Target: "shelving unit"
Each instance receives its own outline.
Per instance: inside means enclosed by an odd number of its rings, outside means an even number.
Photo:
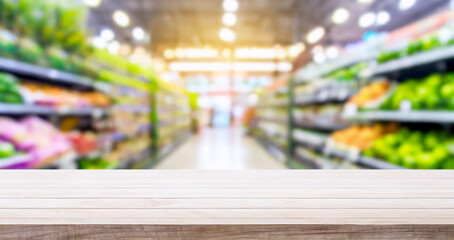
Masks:
[[[286,160],[288,151],[287,141],[288,125],[288,115],[287,108],[289,103],[286,95],[288,92],[287,86],[283,86],[275,89],[268,89],[263,95],[259,102],[253,126],[252,127],[252,134],[259,144],[272,156],[277,160],[283,162]]]
[[[12,74],[22,79],[31,80],[35,82],[62,87],[85,91],[100,91],[112,97],[112,93],[117,91],[117,88],[131,88],[129,87],[123,87],[117,84],[108,83],[96,81],[89,78],[56,70],[33,65],[15,60],[0,58],[0,72]],[[80,108],[42,106],[30,104],[16,104],[0,103],[0,115],[10,117],[33,116],[39,116],[52,119],[52,122],[59,123],[64,119],[74,117],[78,119],[82,119],[85,124],[103,119],[111,119],[113,106],[107,108],[86,107]],[[81,156],[72,152],[58,158],[47,161],[34,166],[34,168],[77,168],[78,159],[89,156],[94,156],[99,157],[107,152],[99,150],[96,155],[92,154]],[[28,154],[0,161],[0,168],[5,168],[9,167],[18,168],[29,168],[27,161]],[[114,106],[114,108],[123,111],[140,114],[150,114],[150,107],[145,105],[120,105]],[[119,132],[115,132],[107,138],[102,137],[113,145],[129,139],[131,137]],[[150,120],[148,125],[139,127],[138,135],[151,133],[152,124]],[[119,166],[121,168],[129,165],[138,159],[132,159],[121,162]],[[131,91],[140,91],[141,94],[150,95],[150,92],[145,92],[141,89],[131,89]],[[143,159],[147,158],[145,154],[137,154]],[[150,149],[144,152],[148,152],[149,159],[151,159]]]
[[[153,152],[153,158],[152,162],[143,164],[140,168],[151,168],[173,152],[190,137],[192,133],[191,124],[191,110],[188,96],[181,90],[167,84],[161,81],[155,81],[153,84],[153,91],[151,113],[151,118],[156,127],[152,129],[153,142],[152,146]]]
[[[354,123],[367,124],[382,122],[396,122],[403,125],[432,124],[444,126],[444,129],[450,129],[454,122],[454,114],[448,110],[399,110],[395,111],[379,110],[359,110],[343,112],[341,118],[348,124],[336,124],[324,118],[310,118],[313,122],[295,119],[295,109],[302,107],[340,103],[347,102],[356,91],[339,91],[339,88],[328,85],[324,87],[318,92],[312,95],[297,93],[296,89],[301,85],[311,83],[311,81],[326,81],[323,77],[339,67],[343,68],[348,66],[347,61],[340,61],[346,64],[332,64],[328,66],[321,65],[319,70],[313,65],[296,72],[289,86],[289,105],[288,109],[289,115],[289,140],[288,163],[290,167],[301,164],[311,168],[319,169],[331,168],[333,160],[338,159],[349,166],[361,168],[378,169],[404,169],[404,167],[395,165],[384,160],[372,158],[362,155],[361,151],[350,148],[340,148],[333,145],[328,135],[322,135],[343,129]],[[368,69],[363,70],[357,77],[357,90],[374,78],[386,77],[399,82],[413,78],[421,78],[435,72],[444,73],[454,70],[454,47],[447,46],[416,54],[399,59],[392,60],[382,64],[371,62]],[[308,129],[315,131],[317,136],[306,134],[295,135],[299,131],[307,131]],[[337,90],[338,95],[334,94]]]
[[[65,84],[73,86],[91,89],[94,89],[95,85],[95,81],[89,78],[53,69],[46,68],[22,62],[15,60],[3,58],[0,57],[0,72],[5,72],[13,74],[22,77],[26,77],[30,78],[37,79],[50,83]]]
[[[356,114],[348,118],[354,121],[387,121],[402,122],[425,123],[435,123],[450,124],[454,123],[454,112],[444,111],[363,111]]]

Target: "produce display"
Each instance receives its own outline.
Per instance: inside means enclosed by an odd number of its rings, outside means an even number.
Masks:
[[[385,97],[389,90],[390,90],[391,86],[390,82],[386,81],[379,81],[372,83],[362,88],[361,88],[360,92],[352,97],[348,102],[348,103],[353,104],[361,108],[367,106],[368,104],[381,99],[381,98]]]
[[[2,103],[19,104],[23,102],[23,99],[20,92],[19,82],[18,82],[17,78],[11,75],[3,73],[0,73],[0,103]]]
[[[388,110],[398,110],[401,108],[404,101],[411,103],[411,110],[454,110],[454,73],[444,74],[439,74],[437,73],[420,80],[412,79],[399,84],[393,95],[382,104],[381,109]]]
[[[319,127],[330,126],[334,128],[338,128],[342,126],[348,126],[349,122],[342,118],[342,116],[344,105],[342,104],[326,104],[324,105],[315,105],[296,108],[294,112],[294,120],[297,124],[301,124],[308,127],[311,126],[315,128]]]
[[[454,136],[444,131],[433,131],[425,132],[402,127],[400,130],[394,133],[386,135],[385,137],[375,141],[372,147],[364,151],[364,155],[387,160],[391,163],[411,169],[454,169],[454,159],[453,150]]]
[[[95,79],[139,88],[143,90],[148,90],[148,86],[139,80],[137,76],[144,76],[151,80],[156,77],[149,66],[145,67],[131,63],[121,57],[110,54],[105,50],[96,49],[91,46],[90,37],[84,25],[87,15],[85,6],[81,2],[73,1],[66,1],[0,0],[0,22],[3,27],[0,31],[0,56],[33,64],[86,76]]]
[[[441,39],[438,34],[435,34],[418,39],[411,42],[404,48],[401,50],[397,51],[385,52],[381,54],[377,60],[380,63],[384,63],[393,60],[410,56],[415,55],[415,54],[428,51],[445,46],[448,46],[454,44],[454,39]]]
[[[66,153],[70,152],[73,148],[71,141],[61,132],[54,127],[49,123],[41,119],[34,117],[28,117],[18,122],[7,118],[0,118],[0,139],[13,145],[17,151],[20,151],[31,155],[31,159],[27,166],[31,168],[45,165],[52,162]]]
[[[368,64],[366,63],[360,63],[345,69],[341,69],[334,72],[326,76],[325,78],[334,80],[343,81],[354,81],[362,70],[368,68]]]
[[[346,99],[353,93],[357,91],[357,86],[354,82],[336,81],[329,79],[316,79],[318,80],[311,81],[307,83],[297,87],[294,91],[297,104],[302,102],[306,104],[321,102],[342,101]]]
[[[63,107],[67,107],[75,109],[79,109],[89,107],[109,107],[111,104],[111,100],[105,95],[99,92],[84,92],[76,91],[54,86],[44,84],[40,84],[24,82],[20,84],[24,98],[26,103],[35,105],[48,106],[58,108]]]
[[[108,169],[112,169],[116,167],[117,163],[113,163],[112,161],[107,160],[103,158],[83,158],[79,160],[78,164],[78,168],[81,169],[90,170],[94,170],[99,169],[97,170]]]
[[[399,124],[395,123],[390,123],[388,124],[375,124],[371,126],[360,126],[356,125],[344,130],[334,132],[331,137],[336,143],[346,146],[356,148],[360,150],[365,150],[371,148],[375,141],[381,139],[387,135],[397,132],[399,129]]]
[[[144,160],[140,159],[135,160],[134,158],[141,155],[145,151],[150,148],[151,144],[151,139],[148,133],[144,133],[137,136],[117,143],[115,149],[106,156],[105,158],[108,162],[115,163],[118,165],[124,163],[132,163],[131,160],[132,158],[135,161]]]

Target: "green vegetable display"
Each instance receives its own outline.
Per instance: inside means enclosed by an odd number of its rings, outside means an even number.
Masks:
[[[19,89],[18,80],[13,76],[8,74],[0,73],[0,102],[4,103],[17,104],[22,103],[23,101],[22,97],[19,91]]]
[[[416,40],[410,43],[402,50],[398,51],[384,52],[378,57],[377,61],[380,63],[384,63],[389,61],[414,55],[415,54],[423,52],[428,51],[444,46],[451,45],[454,43],[454,39],[449,40],[445,43],[442,43],[437,35],[435,36],[431,36]]]
[[[407,128],[403,128],[394,134],[390,134],[383,138],[374,142],[373,146],[369,149],[364,151],[363,154],[370,157],[374,157],[387,160],[388,162],[411,169],[438,169],[442,168],[449,169],[453,167],[454,156],[453,154],[454,140],[453,136],[449,136],[445,131],[432,131],[428,132],[412,131]]]
[[[412,110],[454,110],[454,74],[450,73],[445,75],[439,74],[433,74],[426,78],[421,80],[409,80],[399,85],[393,95],[382,104],[381,109],[386,110],[399,110],[403,101],[410,101],[412,106]]]
[[[89,33],[85,28],[87,13],[86,6],[80,1],[64,1],[50,0],[46,1],[24,0],[0,0],[0,57],[15,59],[36,65],[74,73],[88,77],[144,90],[149,90],[138,78],[143,76],[150,80],[156,77],[149,66],[145,67],[130,62],[121,57],[113,55],[104,50],[99,50],[92,47]]]
[[[79,160],[79,169],[90,169],[94,170],[99,169],[111,169],[115,168],[114,163],[108,161],[108,160],[101,158],[92,159],[88,158],[84,158]]]
[[[5,158],[9,158],[14,156],[16,153],[15,147],[11,144],[6,142],[0,142],[0,160]]]
[[[360,72],[368,67],[368,64],[366,63],[360,63],[348,68],[339,70],[332,73],[326,76],[326,78],[335,80],[344,81],[351,81],[355,80]]]

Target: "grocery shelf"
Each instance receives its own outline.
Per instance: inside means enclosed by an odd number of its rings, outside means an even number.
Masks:
[[[180,137],[176,140],[168,144],[160,149],[158,154],[157,161],[158,162],[169,155],[173,152],[191,136],[190,132]]]
[[[261,121],[273,123],[279,124],[286,125],[288,124],[288,120],[284,118],[272,117],[258,117],[258,120]]]
[[[285,157],[287,153],[287,150],[269,139],[264,137],[258,136],[254,136],[254,137],[260,145],[267,150],[267,152],[275,158],[279,160],[285,160]]]
[[[311,124],[297,121],[295,121],[294,126],[294,127],[304,129],[312,129],[322,131],[327,131],[331,132],[340,130],[344,129],[348,127],[348,125],[336,125],[335,123],[331,123],[317,122]]]
[[[53,69],[46,68],[22,62],[10,59],[0,58],[0,71],[31,78],[36,79],[44,80],[52,82],[59,83],[68,84],[88,88],[92,88],[94,85],[94,81],[89,78],[80,76],[65,72]]]
[[[137,113],[140,113],[147,114],[151,112],[151,110],[150,106],[144,105],[137,105],[123,104],[125,105],[120,105],[114,106],[118,109],[122,111]]]
[[[117,169],[129,169],[130,167],[131,166],[139,162],[144,160],[151,161],[152,155],[152,150],[149,148],[147,148],[147,149],[138,154],[133,155],[131,158],[123,162],[117,166]],[[145,159],[148,158],[150,159]]]
[[[369,69],[370,73],[369,71],[364,77],[378,76],[402,70],[414,68],[419,66],[424,65],[430,64],[442,61],[454,59],[454,47],[444,47],[431,50],[426,52],[422,52],[414,55],[399,59],[394,60],[378,65],[374,68]]]
[[[101,116],[106,114],[106,110],[99,108],[95,108],[71,109],[56,109],[51,107],[45,106],[26,105],[18,104],[8,104],[0,103],[0,114],[5,115],[48,115],[71,116]]]
[[[365,121],[386,121],[407,122],[430,123],[454,123],[454,112],[450,111],[389,111],[363,111],[365,112],[360,112],[348,119],[354,120]]]
[[[323,167],[311,159],[304,156],[303,155],[296,152],[294,156],[293,155],[293,160],[294,160],[300,163],[309,168],[314,169],[323,169]]]
[[[281,108],[289,106],[289,103],[287,102],[274,102],[276,103],[268,104],[260,104],[256,107],[261,108]]]
[[[359,164],[363,166],[364,166],[375,169],[405,169],[405,168],[389,163],[383,160],[376,159],[368,157],[362,156],[361,156],[358,163]]]
[[[294,107],[303,106],[318,104],[339,103],[346,102],[350,97],[354,95],[354,92],[344,89],[329,89],[321,91],[318,94],[306,96],[296,97],[293,102]]]
[[[297,146],[301,146],[315,151],[318,152],[323,152],[325,145],[324,143],[320,143],[316,144],[310,141],[302,140],[300,139],[296,140],[297,139],[293,140],[295,145]]]
[[[29,155],[18,155],[20,156],[15,156],[10,158],[4,159],[0,159],[0,169],[5,169],[11,167],[18,166],[16,167],[21,168],[21,166],[28,166],[31,160],[31,156]]]

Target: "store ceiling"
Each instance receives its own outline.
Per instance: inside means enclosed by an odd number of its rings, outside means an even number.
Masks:
[[[238,46],[272,46],[276,44],[289,45],[299,41],[303,41],[306,34],[312,29],[318,26],[323,26],[327,28],[328,34],[322,41],[327,44],[344,44],[360,40],[365,31],[358,26],[358,19],[364,12],[385,10],[391,13],[392,18],[389,24],[381,28],[367,30],[388,31],[401,27],[435,12],[448,4],[450,0],[418,0],[416,6],[404,12],[398,10],[398,0],[376,0],[371,4],[361,4],[354,0],[238,0],[240,4],[238,14],[238,23],[232,29],[237,33],[237,39],[234,44]],[[188,47],[201,47],[207,45],[217,47],[228,46],[219,39],[218,32],[222,26],[221,17],[224,12],[222,8],[222,0],[103,0],[102,5],[92,11],[88,25],[93,31],[97,32],[106,27],[113,29],[120,41],[132,43],[131,29],[137,25],[151,33],[151,45],[155,50],[164,48],[181,46]],[[115,25],[112,20],[112,13],[116,10],[125,10],[131,17],[131,26],[127,28],[121,28]],[[337,7],[343,7],[349,10],[351,15],[347,23],[340,25],[334,25],[331,21],[331,15]]]

